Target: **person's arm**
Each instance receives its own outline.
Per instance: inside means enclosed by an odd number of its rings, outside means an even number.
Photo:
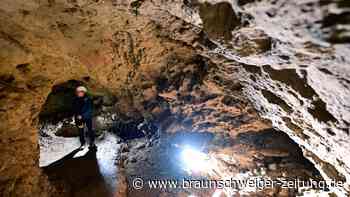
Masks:
[[[93,104],[92,99],[88,98],[87,97],[84,101],[84,105],[83,107],[82,114],[83,118],[90,119],[88,118],[92,118],[93,108]]]
[[[93,102],[91,98],[89,98],[88,101],[88,113],[90,117],[91,118],[92,118],[93,110]]]

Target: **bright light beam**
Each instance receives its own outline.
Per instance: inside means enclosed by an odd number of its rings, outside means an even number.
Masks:
[[[211,170],[213,168],[212,167],[209,156],[206,154],[202,152],[195,150],[191,148],[185,147],[181,153],[182,159],[187,169],[193,172],[207,172]]]

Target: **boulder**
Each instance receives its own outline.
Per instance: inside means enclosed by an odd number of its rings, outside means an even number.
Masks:
[[[79,129],[73,124],[67,123],[63,123],[62,127],[55,132],[56,137],[57,136],[64,137],[75,137],[79,136]]]
[[[111,122],[112,121],[107,121],[109,120],[105,117],[101,116],[96,116],[98,117],[94,117],[94,129],[97,131],[108,130],[110,128]]]

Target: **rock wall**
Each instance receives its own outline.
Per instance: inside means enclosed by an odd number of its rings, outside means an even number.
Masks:
[[[240,79],[243,86],[243,92],[263,117],[271,120],[274,127],[284,131],[303,148],[305,156],[315,163],[317,167],[327,180],[336,180],[346,182],[344,188],[332,188],[340,195],[346,195],[349,189],[349,151],[349,103],[347,97],[349,93],[349,59],[346,54],[349,53],[348,34],[348,3],[341,1],[333,2],[312,0],[308,1],[199,1],[196,3],[216,5],[228,2],[231,3],[232,11],[241,21],[232,31],[232,39],[221,38],[211,35],[210,29],[207,33],[216,46],[207,47],[207,53],[213,61],[232,71],[224,73],[225,75]],[[187,20],[202,27],[206,30],[207,17],[201,17],[204,11],[201,7],[191,4],[192,15],[198,15],[196,22]],[[177,12],[178,17],[186,18],[185,14]],[[216,20],[220,20],[219,13]],[[233,72],[235,68],[239,72]]]
[[[263,117],[271,120],[274,127],[285,132],[303,148],[305,156],[313,162],[327,180],[335,180],[345,182],[344,188],[332,188],[340,195],[346,195],[349,190],[349,121],[349,103],[347,97],[349,93],[349,66],[350,60],[347,55],[349,51],[349,43],[348,14],[349,4],[345,0],[333,1],[320,1],[316,0],[304,1],[244,1],[205,0],[201,1],[188,1],[184,3],[175,0],[175,9],[171,9],[166,5],[157,5],[178,17],[204,30],[209,37],[205,42],[205,47],[200,49],[222,69],[221,76],[231,79],[240,79],[243,86],[243,92]],[[220,26],[223,12],[231,26]],[[216,13],[216,7],[220,7],[224,4],[230,4],[231,10],[225,6],[220,13]],[[215,25],[220,25],[214,31],[207,26],[215,20]],[[232,36],[227,36],[227,32],[232,32]],[[213,9],[204,9],[209,7]]]
[[[188,47],[161,36],[162,32],[156,24],[144,17],[138,17],[126,7],[117,8],[114,1],[47,1],[3,1],[0,14],[1,33],[0,68],[0,118],[2,122],[0,126],[1,150],[1,182],[0,192],[2,196],[46,196],[55,191],[49,185],[38,166],[38,158],[39,154],[37,125],[38,121],[38,116],[45,101],[53,86],[71,80],[85,81],[93,86],[106,88],[126,102],[126,111],[141,113],[143,109],[143,90],[147,90],[157,83],[162,69],[171,69],[175,64],[170,61],[189,61],[184,63],[183,67],[187,66],[196,55],[194,50]]]

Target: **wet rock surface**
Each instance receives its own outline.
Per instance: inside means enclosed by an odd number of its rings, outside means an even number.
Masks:
[[[242,170],[250,176],[259,175],[313,178],[320,178],[310,163],[304,160],[301,151],[315,166],[325,180],[334,179],[345,182],[345,187],[329,188],[329,195],[346,196],[349,188],[349,138],[350,110],[349,53],[348,4],[346,0],[332,1],[315,0],[301,1],[266,0],[256,1],[178,1],[88,1],[29,1],[6,0],[2,3],[0,18],[0,135],[1,166],[0,196],[69,196],[88,193],[110,196],[96,167],[101,167],[98,161],[118,160],[117,165],[122,165],[119,172],[114,166],[107,167],[121,178],[110,182],[121,188],[114,191],[117,196],[161,195],[165,196],[212,195],[214,191],[170,191],[150,193],[130,190],[130,178],[142,174],[147,178],[152,176],[171,175],[172,170],[181,174],[177,167],[163,169],[172,163],[172,145],[177,139],[178,134],[195,141],[203,136],[209,136],[205,146],[214,157],[225,161],[220,176],[240,174]],[[56,119],[68,116],[69,105],[58,105],[69,103],[70,96],[62,93],[70,89],[65,86],[64,91],[52,91],[72,81],[82,82],[95,92],[110,93],[105,97],[97,96],[94,102],[100,112],[115,112],[119,118],[136,120],[144,116],[154,120],[163,135],[153,143],[143,137],[120,145],[109,144],[108,148],[122,146],[116,156],[99,160],[98,156],[101,152],[66,161],[53,168],[51,175],[47,175],[39,166],[39,134],[42,139],[59,137],[38,130],[40,115],[56,113],[66,107]],[[278,189],[271,191],[254,192],[249,195],[276,196],[296,196],[299,191]],[[70,176],[72,171],[83,163],[87,164],[78,177]],[[85,183],[98,185],[95,190],[78,191]],[[98,120],[101,130],[107,129],[103,121]],[[52,100],[54,109],[44,105]],[[78,140],[72,137],[61,137],[65,140]],[[284,131],[294,142],[282,133],[275,133]],[[74,142],[63,142],[65,146],[70,145]],[[84,181],[93,176],[91,183]]]

